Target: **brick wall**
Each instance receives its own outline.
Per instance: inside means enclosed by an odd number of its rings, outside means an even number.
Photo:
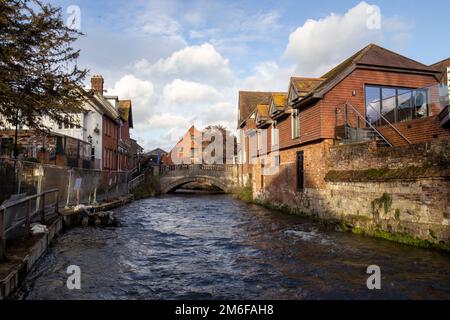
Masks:
[[[438,116],[433,116],[394,124],[395,126],[412,144],[422,143],[436,139],[445,138],[450,139],[450,129],[441,127]],[[385,138],[395,146],[403,146],[409,143],[390,126],[383,126],[378,129]]]
[[[339,171],[346,170],[362,170],[388,168],[391,169],[400,169],[413,166],[420,167],[426,166],[430,167],[450,161],[450,139],[440,139],[425,143],[392,148],[378,148],[374,142],[351,145],[334,146],[330,149],[329,170],[335,170]]]
[[[279,200],[284,199],[285,195],[289,195],[289,191],[297,191],[297,152],[304,151],[304,187],[307,189],[322,189],[327,186],[324,179],[329,167],[328,160],[328,153],[333,140],[324,140],[319,142],[282,150],[279,151],[280,161],[279,169],[270,174],[261,176],[261,160],[265,161],[265,172],[269,173],[271,166],[275,161],[274,156],[279,154],[274,153],[259,158],[258,164],[254,166],[253,170],[254,182],[253,189],[257,198],[260,193],[268,192],[273,197]],[[261,191],[261,179],[264,179],[264,189]]]
[[[332,139],[280,151],[281,163],[280,170],[277,174],[264,178],[264,188],[261,190],[261,169],[259,165],[254,165],[254,196],[259,201],[277,207],[289,208],[292,212],[316,216],[326,220],[337,220],[353,228],[359,228],[370,234],[393,233],[404,235],[437,244],[441,242],[450,245],[450,139],[441,139],[426,143],[394,148],[377,148],[376,143],[367,143],[334,147]],[[297,151],[304,151],[305,159],[305,189],[301,192],[296,189],[297,173],[295,160]],[[387,170],[387,176],[375,179],[366,175],[374,169]],[[359,180],[347,179],[342,173],[358,174]],[[330,173],[338,173],[338,179],[329,179]],[[393,172],[408,173],[404,176],[392,176]]]
[[[103,115],[103,121],[102,144],[103,148],[102,157],[102,170],[117,170],[118,166],[118,137],[120,128],[118,123],[107,117]]]

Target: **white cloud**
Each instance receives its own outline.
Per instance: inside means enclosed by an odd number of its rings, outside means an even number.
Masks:
[[[343,15],[332,13],[324,18],[317,20],[309,19],[300,27],[290,34],[289,38],[289,42],[283,56],[297,62],[297,72],[302,75],[309,76],[320,76],[331,68],[371,42],[381,42],[385,36],[392,32],[400,32],[407,27],[399,17],[393,17],[385,19],[381,19],[381,25],[370,28],[370,23],[373,15],[379,13],[379,8],[370,5],[363,1],[351,9]],[[392,35],[394,42],[397,34]],[[386,24],[382,23],[386,20]]]
[[[117,82],[115,84],[114,88],[106,90],[109,95],[117,95],[121,100],[128,99],[132,99],[134,120],[137,124],[148,115],[152,110],[152,103],[154,92],[154,85],[149,81],[143,80],[138,78],[133,75],[125,75]]]
[[[161,114],[154,114],[149,118],[145,120],[144,125],[149,128],[154,129],[168,129],[174,127],[182,128],[187,130],[191,121],[188,118],[178,114],[163,113]]]
[[[240,85],[240,90],[259,91],[278,91],[282,92],[287,91],[290,77],[294,75],[295,67],[281,68],[279,66],[276,62],[272,61],[267,61],[259,64],[254,68],[254,74],[244,79]]]
[[[136,69],[147,69],[147,73],[162,75],[166,77],[174,76],[190,80],[198,80],[206,78],[213,80],[229,81],[232,77],[232,73],[229,67],[229,60],[224,58],[209,42],[205,44],[185,47],[185,48],[175,52],[169,57],[158,61],[153,65],[144,59],[138,61],[135,65]]]
[[[204,124],[205,126],[219,124],[224,126],[228,128],[226,129],[232,130],[236,127],[237,109],[233,103],[227,102],[219,102],[209,107],[205,112],[203,116]]]
[[[199,103],[204,104],[212,101],[216,101],[222,97],[219,91],[218,91],[213,87],[209,85],[200,83],[187,81],[176,79],[169,84],[165,86],[164,91],[164,98],[168,101],[172,103]]]

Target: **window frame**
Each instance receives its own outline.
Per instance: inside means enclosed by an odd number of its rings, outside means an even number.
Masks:
[[[271,132],[271,145],[272,147],[276,147],[279,146],[279,132],[277,120],[272,123]]]
[[[399,86],[394,86],[371,84],[364,84],[364,91],[365,115],[367,120],[369,102],[367,96],[367,88],[373,88],[378,89],[378,96],[379,110],[375,110],[384,117],[383,110],[383,101],[389,98],[383,98],[383,89],[388,89],[395,90],[395,97],[394,120],[390,123],[398,123],[419,119],[413,110],[416,110],[416,96],[418,91],[426,93],[425,94],[426,110],[426,114],[421,118],[430,117],[430,108],[429,101],[430,95],[429,91],[425,88],[414,88]],[[401,110],[400,107],[399,98],[408,92],[410,92],[410,101],[415,104],[410,107],[410,114],[408,118],[404,120],[400,120],[399,111]],[[385,120],[381,117],[371,124],[378,126],[386,125]],[[399,91],[406,91],[400,95]]]

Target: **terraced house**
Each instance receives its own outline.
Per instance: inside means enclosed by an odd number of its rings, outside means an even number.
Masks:
[[[428,241],[450,243],[450,170],[450,134],[448,112],[447,68],[449,60],[428,66],[376,45],[370,44],[319,78],[291,77],[287,93],[241,92],[239,96],[239,116],[238,127],[241,131],[241,180],[243,184],[250,180],[255,198],[260,202],[302,213],[340,221],[350,227],[372,233],[390,232],[403,234]]]

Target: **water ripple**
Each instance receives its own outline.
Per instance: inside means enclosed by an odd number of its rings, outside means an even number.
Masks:
[[[422,298],[450,299],[450,255],[418,249],[374,239],[324,230],[319,225],[298,217],[288,216],[252,205],[245,204],[223,195],[209,195],[195,196],[175,195],[137,201],[115,211],[124,226],[115,229],[87,228],[75,228],[59,237],[55,245],[30,276],[18,297],[33,299],[324,299],[418,299]],[[382,269],[383,290],[378,293],[366,289],[366,267],[377,263]],[[72,264],[80,266],[82,273],[82,290],[72,292],[66,288],[66,267]]]

